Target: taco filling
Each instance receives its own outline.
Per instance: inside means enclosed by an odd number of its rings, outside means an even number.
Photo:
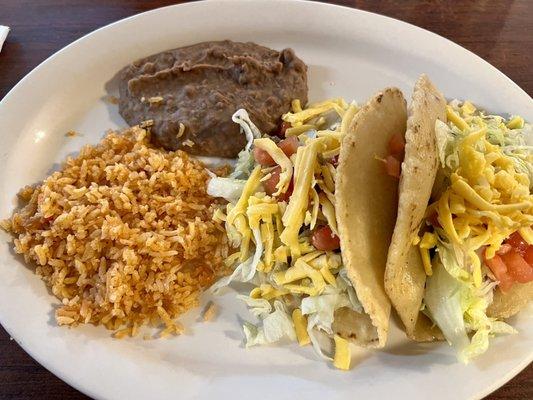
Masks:
[[[511,333],[515,330],[502,321],[488,316],[487,311],[496,290],[503,294],[507,293],[516,285],[529,284],[533,279],[533,198],[531,191],[533,180],[532,147],[525,144],[524,131],[531,129],[518,115],[507,120],[499,116],[484,114],[468,102],[460,103],[454,100],[446,108],[449,124],[437,121],[436,130],[439,159],[441,166],[438,184],[434,187],[435,197],[426,212],[426,231],[421,235],[418,245],[428,279],[424,301],[429,316],[439,326],[447,340],[457,349],[459,358],[464,362],[488,349],[489,336],[500,333]],[[469,340],[467,333],[473,334]],[[437,255],[431,256],[434,249]]]
[[[277,137],[262,135],[244,110],[237,111],[232,118],[248,137],[248,146],[240,153],[233,173],[227,178],[212,177],[207,191],[212,195],[226,198],[229,202],[224,210],[219,210],[215,217],[225,222],[228,237],[236,252],[227,259],[227,264],[233,272],[212,286],[215,293],[232,282],[249,282],[251,291],[238,296],[249,308],[251,314],[258,318],[258,323],[243,323],[246,347],[275,343],[283,340],[296,341],[302,346],[311,344],[320,356],[331,361],[338,369],[348,369],[350,365],[350,340],[361,344],[384,343],[381,331],[376,332],[376,326],[388,326],[388,314],[377,323],[365,312],[341,248],[338,208],[343,189],[337,189],[338,164],[343,162],[341,151],[345,137],[353,134],[351,126],[357,114],[369,112],[366,106],[360,112],[356,103],[348,103],[342,99],[332,99],[302,108],[298,100],[293,102],[292,111],[282,116],[283,123]],[[387,299],[386,310],[391,309]]]

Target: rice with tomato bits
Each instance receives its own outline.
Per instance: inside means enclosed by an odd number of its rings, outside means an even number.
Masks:
[[[15,249],[45,282],[62,304],[56,309],[55,316],[58,324],[72,326],[82,323],[100,324],[111,330],[119,337],[137,334],[140,326],[147,324],[162,328],[162,336],[180,333],[182,329],[174,318],[198,304],[200,293],[225,271],[224,260],[228,255],[228,244],[222,224],[211,219],[218,202],[206,193],[208,174],[202,164],[181,151],[170,152],[152,147],[149,143],[149,134],[143,129],[135,127],[122,132],[110,132],[98,146],[86,146],[76,158],[69,158],[58,172],[54,173],[37,186],[23,188],[18,196],[27,204],[9,219],[1,222],[2,227],[13,235]]]

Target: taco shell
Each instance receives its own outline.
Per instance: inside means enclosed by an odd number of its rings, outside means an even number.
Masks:
[[[528,283],[522,284],[516,283],[510,288],[508,292],[503,293],[498,288],[494,293],[493,301],[489,306],[487,310],[487,316],[500,319],[505,319],[517,314],[520,310],[526,306],[528,302],[533,300],[533,281]]]
[[[399,186],[399,205],[396,223],[388,255],[385,277],[385,289],[392,303],[403,323],[408,337],[418,341],[429,341],[442,338],[442,334],[420,310],[425,288],[426,276],[418,248],[412,244],[417,235],[429,201],[438,170],[438,155],[435,134],[435,123],[437,119],[446,121],[445,100],[442,94],[437,90],[426,76],[422,74],[415,86],[407,124],[405,154]]]
[[[343,140],[340,153],[336,184],[336,211],[343,261],[366,314],[362,315],[346,308],[337,311],[333,328],[338,334],[363,346],[376,347],[384,347],[387,338],[391,305],[384,288],[384,276],[387,253],[394,227],[397,205],[398,180],[387,175],[381,159],[387,155],[388,143],[392,135],[405,132],[407,119],[406,101],[399,89],[388,88],[371,99],[355,116]]]

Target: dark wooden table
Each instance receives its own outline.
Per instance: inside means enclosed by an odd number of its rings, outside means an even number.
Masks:
[[[403,20],[437,33],[458,43],[482,57],[505,73],[529,94],[533,95],[533,76],[531,70],[533,63],[533,0],[465,0],[454,2],[439,0],[340,0],[331,2],[375,12]],[[0,0],[0,25],[10,26],[12,30],[0,55],[0,99],[4,96],[19,80],[48,56],[90,31],[125,17],[158,7],[179,3],[179,1],[146,0]],[[15,399],[82,399],[86,397],[58,379],[30,358],[0,326],[0,400]],[[531,365],[508,383],[486,399],[533,399],[533,366]]]

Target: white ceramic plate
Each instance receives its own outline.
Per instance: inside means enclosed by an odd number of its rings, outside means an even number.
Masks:
[[[15,195],[20,187],[40,180],[67,154],[78,151],[83,144],[97,142],[107,129],[125,126],[115,107],[102,99],[114,85],[107,83],[120,68],[135,59],[168,49],[207,40],[229,39],[255,42],[279,49],[291,46],[309,66],[310,99],[340,96],[361,101],[387,85],[397,85],[410,97],[413,84],[419,73],[426,72],[448,97],[467,97],[479,105],[501,113],[517,113],[533,121],[532,99],[504,75],[475,55],[439,36],[399,21],[360,11],[316,3],[264,0],[234,3],[217,1],[169,7],[138,15],[102,28],[70,45],[44,62],[19,83],[0,103],[0,218],[8,217],[15,204]],[[531,308],[513,321],[520,334],[496,339],[487,353],[468,366],[458,364],[451,349],[443,343],[422,345],[408,342],[394,325],[389,343],[384,351],[359,354],[351,372],[340,372],[318,360],[311,349],[295,346],[243,349],[239,320],[251,318],[232,292],[216,300],[222,311],[215,323],[199,323],[197,310],[183,318],[189,334],[168,340],[112,339],[106,329],[87,326],[71,329],[57,327],[53,319],[53,307],[57,302],[41,282],[12,252],[8,235],[2,232],[0,239],[0,321],[20,345],[40,363],[62,379],[90,396],[109,399],[222,398],[350,398],[462,399],[479,398],[500,386],[526,366],[533,359],[533,321]],[[63,135],[72,128],[83,135],[73,138]]]

